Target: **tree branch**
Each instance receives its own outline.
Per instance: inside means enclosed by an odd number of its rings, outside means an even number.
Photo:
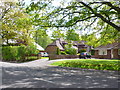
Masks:
[[[76,22],[71,25],[73,25],[77,23],[77,22],[84,21],[93,17],[97,17],[95,16],[91,16],[80,20],[74,21]]]
[[[82,4],[87,8],[93,12],[95,16],[99,17],[100,18],[105,22],[113,27],[117,30],[120,31],[120,27],[111,22],[105,18],[100,14],[96,12],[88,5],[83,2],[79,2]]]
[[[84,30],[93,24],[97,19],[96,17],[91,24],[87,25],[84,29]]]

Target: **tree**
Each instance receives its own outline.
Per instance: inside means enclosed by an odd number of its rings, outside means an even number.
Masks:
[[[57,18],[55,23],[52,25],[50,26],[63,27],[67,27],[75,25],[79,22],[83,21],[87,21],[91,19],[92,19],[93,23],[94,21],[95,23],[96,19],[99,19],[111,26],[117,30],[120,31],[120,28],[118,24],[120,22],[116,21],[120,18],[120,10],[119,6],[120,2],[118,0],[117,4],[116,2],[87,2],[89,3],[81,2],[72,2],[67,6],[65,8],[59,7],[51,12],[47,17],[51,17],[51,19],[57,17],[61,15],[58,22],[58,18]],[[70,20],[66,21],[66,18]],[[67,17],[69,16],[72,18]],[[112,22],[115,21],[115,23]],[[92,24],[91,22],[90,26]],[[60,23],[61,25],[58,24]]]
[[[117,38],[119,38],[120,32],[119,20],[120,18],[120,10],[119,6],[120,2],[119,1],[109,2],[73,2],[73,1],[70,3],[65,7],[58,7],[54,9],[51,13],[47,13],[49,14],[44,18],[49,18],[51,23],[47,26],[48,25],[43,25],[43,27],[67,27],[65,28],[71,27],[75,27],[77,26],[79,30],[84,30],[86,32],[86,31],[89,33],[85,33],[88,35],[93,34],[95,34],[101,36],[97,39],[96,43],[97,42],[101,44],[104,42],[111,42]]]
[[[74,27],[72,28],[79,27],[76,29],[80,30],[84,30],[85,32],[87,31],[86,35],[92,36],[93,33],[95,36],[99,35],[99,37],[96,42],[100,42],[98,43],[105,41],[112,41],[119,37],[120,29],[119,23],[120,15],[120,10],[119,6],[120,2],[119,1],[107,2],[87,2],[80,2],[76,1],[76,2],[71,1],[67,6],[64,6],[62,5],[58,7],[53,7],[49,5],[44,4],[46,9],[43,10],[46,10],[45,13],[43,13],[41,17],[37,17],[35,21],[36,23],[36,25],[40,25],[42,27],[64,27],[68,28],[69,27]],[[39,12],[39,10],[35,8],[36,6],[34,5],[34,10]],[[37,7],[41,7],[37,5],[37,3],[36,2]],[[113,32],[112,33],[112,34],[109,33]],[[113,40],[112,38],[113,35]],[[49,10],[48,8],[49,6]],[[31,10],[32,12],[32,9]]]
[[[76,33],[75,30],[71,29],[67,31],[66,34],[66,39],[68,40],[75,41],[79,41],[79,34]]]
[[[52,38],[56,39],[61,38],[65,38],[64,32],[63,34],[61,30],[54,30],[52,33]]]
[[[50,38],[47,34],[45,30],[43,29],[36,29],[35,33],[34,31],[34,36],[33,37],[36,43],[37,43],[43,47],[43,48],[47,48],[45,47],[52,42]]]
[[[13,40],[14,42],[16,41],[20,43],[21,42],[22,44],[26,44],[26,45],[31,43],[32,39],[30,36],[31,36],[31,33],[33,29],[31,22],[31,19],[30,19],[28,14],[24,13],[24,9],[21,8],[16,4],[12,2],[3,2],[3,7],[2,7],[3,9],[1,13],[3,13],[0,15],[2,15],[0,20],[1,20],[2,23],[1,34],[0,34],[2,38],[4,44],[5,41],[8,45],[10,44],[9,40]],[[6,7],[7,5],[7,9]]]

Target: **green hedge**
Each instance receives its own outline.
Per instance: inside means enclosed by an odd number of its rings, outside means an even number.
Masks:
[[[37,54],[38,52],[35,46],[3,46],[2,49],[2,60],[6,61],[10,61],[21,60],[23,61],[27,59],[27,57],[31,55],[32,54]]]

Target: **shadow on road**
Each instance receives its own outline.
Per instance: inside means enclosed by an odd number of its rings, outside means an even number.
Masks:
[[[58,67],[48,67],[44,68],[38,67],[31,68],[29,67],[5,67],[3,68],[2,69],[2,88],[118,88],[118,76],[117,72],[111,71],[107,71],[91,70],[77,69],[73,69]]]

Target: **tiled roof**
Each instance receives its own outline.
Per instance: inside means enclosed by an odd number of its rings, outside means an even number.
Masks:
[[[64,50],[64,49],[60,43],[60,41],[59,40],[55,40],[54,42],[48,45],[49,46],[57,46],[60,50]]]
[[[69,43],[64,40],[65,39],[60,38],[56,40],[52,43],[47,46],[54,46],[54,45],[58,47],[60,50],[64,50],[63,45],[63,44],[67,44]],[[71,42],[74,43],[72,44],[76,46],[77,45],[84,45],[84,47],[87,47],[89,45],[85,45],[85,42],[87,41],[75,41]]]
[[[116,42],[115,43],[104,45],[98,46],[100,47],[95,48],[95,50],[102,49],[109,49],[116,48],[120,48],[120,43]]]

